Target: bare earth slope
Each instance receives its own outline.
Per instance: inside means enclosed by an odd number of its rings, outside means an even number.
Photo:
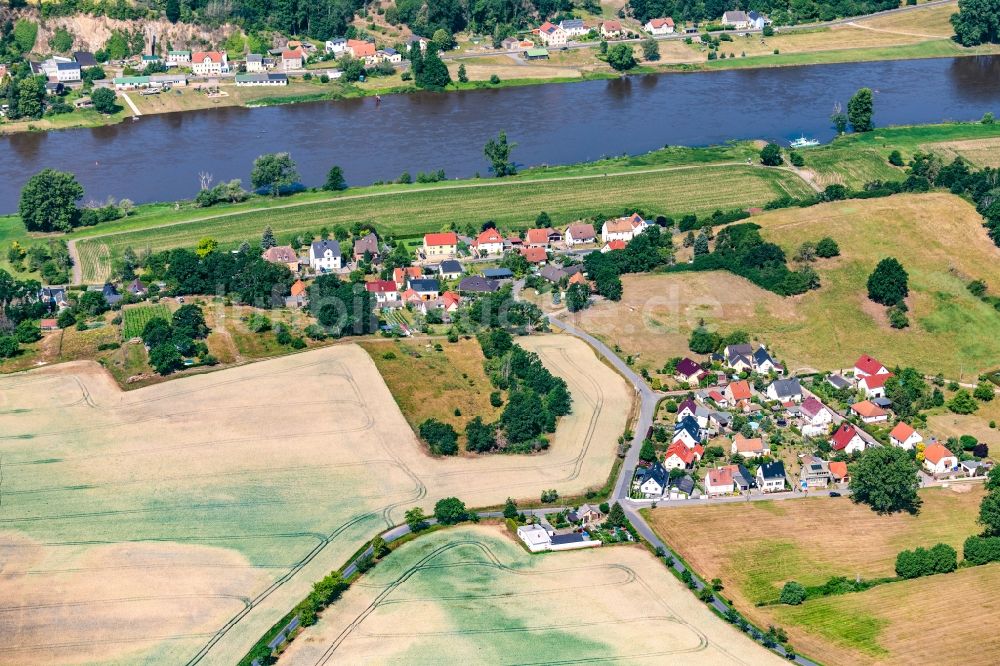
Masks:
[[[622,379],[601,364],[583,342],[556,336],[524,340],[555,372],[564,372],[576,400],[573,414],[562,422],[549,451],[541,455],[438,460],[426,457],[369,357],[356,345],[338,346],[170,382],[124,394],[96,364],[76,363],[0,378],[0,623],[5,628],[3,663],[182,663],[201,658],[204,663],[232,664],[322,576],[341,564],[367,537],[401,520],[404,509],[419,504],[429,509],[438,498],[456,494],[473,506],[500,503],[509,495],[535,496],[541,487],[572,493],[603,484],[632,399]]]

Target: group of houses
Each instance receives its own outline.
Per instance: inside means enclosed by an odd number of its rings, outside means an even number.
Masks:
[[[325,52],[338,58],[348,56],[354,59],[364,61],[365,65],[371,67],[386,62],[393,64],[400,64],[403,59],[403,54],[393,48],[387,47],[379,50],[374,42],[365,40],[342,38],[334,38],[325,42]],[[407,47],[414,43],[419,44],[421,51],[426,51],[429,41],[425,38],[413,35],[407,41]]]
[[[601,546],[602,541],[592,538],[588,532],[602,523],[606,517],[599,507],[587,503],[570,512],[567,518],[571,526],[558,529],[554,528],[543,516],[536,516],[536,522],[518,526],[517,535],[530,552],[559,551]]]

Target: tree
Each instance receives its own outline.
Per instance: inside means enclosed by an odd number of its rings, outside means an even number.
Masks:
[[[96,316],[106,312],[109,308],[108,302],[101,291],[87,291],[82,294],[77,301],[76,308],[79,312],[89,316]]]
[[[464,63],[460,65],[457,73],[458,79],[461,83],[466,83],[469,81]]]
[[[339,191],[347,189],[346,181],[344,177],[342,168],[335,165],[329,169],[323,189],[329,191]]]
[[[648,38],[642,42],[643,58],[647,61],[656,61],[660,59],[660,55],[658,43],[654,38]]]
[[[195,252],[198,257],[203,259],[208,255],[217,250],[218,246],[218,242],[210,237],[204,237],[199,240]]]
[[[535,220],[534,224],[535,228],[548,228],[552,226],[552,221],[549,215],[545,211],[541,211]]]
[[[255,159],[251,175],[251,184],[256,189],[263,189],[267,191],[273,196],[277,196],[283,188],[290,186],[299,179],[295,164],[288,152],[263,154]]]
[[[261,248],[265,250],[276,246],[277,244],[272,228],[268,224],[265,228],[262,234],[261,243]]]
[[[978,408],[978,404],[970,393],[964,389],[959,389],[954,395],[946,404],[947,408],[954,413],[962,415],[966,415],[974,413]]]
[[[986,490],[991,492],[995,490],[1000,490],[1000,465],[994,465],[989,471],[984,485]]]
[[[166,0],[165,13],[168,20],[172,23],[177,23],[180,17],[180,0]]]
[[[779,166],[783,163],[783,159],[781,149],[777,144],[772,142],[767,144],[760,152],[761,163],[766,166]]]
[[[866,504],[879,514],[887,514],[905,511],[914,514],[919,512],[921,501],[917,493],[919,486],[918,469],[916,464],[905,450],[895,447],[878,447],[868,449],[862,454],[860,460],[850,465],[850,487],[852,502]]]
[[[980,506],[980,510],[978,522],[984,527],[984,532],[983,536],[1000,536],[1000,490],[991,490],[983,499]]]
[[[783,587],[780,596],[780,603],[788,605],[799,605],[805,601],[806,597],[806,590],[800,583],[793,581],[787,581]]]
[[[484,423],[481,417],[477,416],[470,421],[466,427],[466,447],[468,451],[479,452],[485,452],[494,449],[496,445],[495,425]]]
[[[898,260],[890,256],[881,260],[869,278],[867,283],[868,295],[871,300],[883,305],[892,306],[899,304],[908,294],[908,275]]]
[[[589,296],[590,290],[588,285],[578,283],[570,285],[566,291],[565,300],[567,308],[570,312],[576,312],[588,307],[589,303]]]
[[[169,342],[163,342],[152,348],[149,353],[149,364],[161,375],[168,375],[183,365],[183,359],[173,343]]]
[[[843,113],[842,108],[838,101],[834,106],[833,111],[830,117],[831,122],[834,126],[838,134],[843,134],[846,132],[848,125],[848,118],[847,114]]]
[[[693,253],[695,257],[709,254],[709,240],[707,235],[702,231],[695,239],[693,246]]]
[[[956,39],[964,46],[973,46],[985,43],[1000,43],[1000,0],[958,0],[958,13],[952,14],[950,19],[956,34]]]
[[[431,40],[440,51],[446,51],[453,48],[455,42],[451,33],[441,28],[435,30],[431,37]]]
[[[470,519],[464,502],[454,497],[449,497],[440,500],[435,504],[434,515],[439,524],[448,525],[455,524]]]
[[[503,514],[506,519],[513,519],[517,518],[518,513],[518,509],[516,503],[512,498],[508,497],[504,505]]]
[[[869,88],[860,88],[850,100],[848,104],[848,119],[854,132],[866,132],[874,130],[873,119],[873,105],[872,90]]]
[[[49,40],[49,45],[52,50],[58,53],[65,53],[71,51],[73,44],[73,35],[64,27],[58,26]]]
[[[26,344],[34,342],[41,338],[41,329],[33,320],[25,319],[18,323],[14,332],[14,336],[18,342]]]
[[[418,429],[420,437],[427,442],[432,453],[439,455],[453,455],[458,452],[457,433],[451,425],[429,418],[420,424]]]
[[[839,246],[833,238],[829,237],[825,237],[816,243],[816,256],[822,258],[830,258],[839,256],[840,252]]]
[[[995,396],[995,390],[992,383],[986,381],[978,383],[972,395],[978,400],[984,402],[989,402],[993,400]]]
[[[440,58],[436,45],[432,42],[428,46],[422,62],[419,72],[414,72],[415,81],[418,87],[439,90],[451,83],[451,78],[447,67]]]
[[[618,71],[626,71],[633,68],[637,65],[634,55],[632,45],[619,43],[609,48],[607,54],[607,63],[614,69]]]
[[[903,166],[904,164],[902,156],[899,150],[893,150],[888,157],[888,161],[891,165],[899,167]]]
[[[624,527],[630,523],[623,509],[619,503],[617,501],[611,508],[608,514],[607,522],[614,527]]]
[[[10,358],[16,355],[19,350],[19,344],[16,337],[8,335],[0,335],[0,358]]]
[[[656,460],[656,452],[653,443],[650,439],[645,439],[642,444],[639,456],[640,460],[651,463]]]
[[[510,160],[510,156],[513,149],[517,144],[508,142],[506,133],[501,130],[496,138],[492,138],[488,140],[484,147],[484,153],[490,162],[493,173],[498,178],[516,174],[516,167]]]
[[[84,194],[83,189],[76,180],[73,174],[62,172],[47,168],[30,178],[21,191],[19,212],[26,229],[30,231],[69,231],[75,223],[78,212],[76,203]]]
[[[119,108],[116,102],[116,94],[109,88],[99,88],[91,92],[91,97],[95,110],[103,114],[114,114]]]
[[[24,118],[41,118],[44,110],[43,100],[44,102],[46,94],[43,77],[28,76],[17,83],[17,116]]]
[[[420,532],[428,527],[427,517],[419,506],[405,512],[404,519],[410,530],[414,533]]]

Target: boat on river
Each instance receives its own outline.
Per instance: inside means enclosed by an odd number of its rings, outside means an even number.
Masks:
[[[802,135],[801,137],[790,142],[790,146],[793,148],[800,148],[816,146],[820,145],[820,141],[815,139],[811,139],[807,138]]]

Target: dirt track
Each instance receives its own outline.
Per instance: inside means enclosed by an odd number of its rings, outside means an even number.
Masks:
[[[89,661],[234,663],[267,628],[306,594],[312,583],[340,564],[371,534],[401,520],[403,511],[418,503],[429,509],[438,498],[455,494],[474,506],[501,503],[508,495],[532,497],[547,487],[568,494],[604,484],[632,399],[623,381],[574,338],[553,336],[522,340],[552,369],[566,378],[574,397],[574,413],[562,421],[549,450],[539,456],[496,456],[471,459],[431,459],[424,454],[366,353],[354,345],[338,346],[121,393],[107,374],[94,364],[76,363],[0,378],[0,452],[3,474],[0,507],[0,617],[8,640],[2,661],[17,663],[80,663]]]
[[[483,526],[452,529],[406,544],[350,590],[318,622],[294,641],[279,663],[306,666],[340,663],[512,663],[620,661],[626,663],[742,664],[778,664],[779,658],[752,642],[715,616],[673,577],[663,565],[642,548],[627,546],[607,547],[571,552],[529,555],[498,526]]]

